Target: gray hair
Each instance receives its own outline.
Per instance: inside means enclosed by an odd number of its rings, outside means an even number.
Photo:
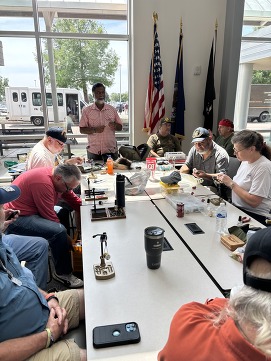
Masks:
[[[266,144],[263,137],[260,133],[246,129],[238,132],[232,137],[231,142],[234,144],[238,143],[241,144],[244,148],[248,148],[252,146],[255,146],[256,151],[260,152],[263,155],[268,159],[270,160],[271,158],[271,149]]]
[[[221,310],[221,312],[215,315],[210,315],[214,325],[218,327],[224,323],[229,317],[233,319],[236,324],[242,323],[255,330],[255,339],[253,343],[256,348],[260,350],[266,355],[271,356],[271,293],[255,289],[251,287],[244,285],[241,289],[234,294],[230,299],[227,307]],[[271,272],[260,274],[256,274],[247,268],[248,273],[254,276],[267,279],[271,279]]]
[[[59,164],[54,170],[54,175],[61,175],[63,179],[65,182],[69,182],[73,180],[74,178],[79,181],[81,180],[81,173],[79,169],[76,165],[66,164]]]

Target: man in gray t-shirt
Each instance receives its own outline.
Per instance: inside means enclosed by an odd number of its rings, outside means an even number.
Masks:
[[[180,173],[193,174],[195,177],[204,179],[203,185],[210,186],[215,186],[213,179],[216,175],[216,173],[226,173],[228,169],[229,161],[229,157],[227,152],[220,146],[215,143],[212,139],[208,130],[204,128],[198,127],[193,133],[192,138],[192,142],[194,145],[190,150],[184,165],[180,168]]]

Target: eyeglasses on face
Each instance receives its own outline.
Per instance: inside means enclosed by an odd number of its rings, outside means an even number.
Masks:
[[[234,148],[233,149],[234,153],[237,154],[242,151],[246,149],[248,148],[243,148],[239,150],[238,150]]]
[[[62,179],[63,182],[66,188],[66,191],[69,192],[69,191],[73,190],[73,188],[68,186],[66,182]]]
[[[56,139],[55,140],[58,144],[59,146],[64,147],[64,143],[61,142]]]

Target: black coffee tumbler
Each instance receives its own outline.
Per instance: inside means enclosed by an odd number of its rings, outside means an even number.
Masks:
[[[153,269],[157,269],[160,267],[161,261],[161,257],[163,249],[164,237],[164,231],[161,227],[152,226],[145,229],[144,239],[147,263],[148,268]]]
[[[125,176],[121,174],[117,174],[116,179],[116,204],[118,208],[124,208],[125,206]]]

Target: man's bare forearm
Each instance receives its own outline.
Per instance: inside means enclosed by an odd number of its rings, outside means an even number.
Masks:
[[[0,343],[0,361],[21,361],[25,360],[39,351],[43,350],[46,346],[48,337],[47,331],[42,331],[42,332],[32,335],[24,337],[4,341]]]

